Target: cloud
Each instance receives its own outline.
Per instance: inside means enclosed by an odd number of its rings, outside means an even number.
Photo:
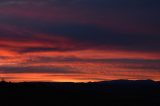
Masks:
[[[133,78],[132,73],[134,77],[144,77],[156,79],[159,77],[159,71],[160,35],[159,26],[160,28],[160,17],[159,13],[160,9],[158,0],[85,0],[0,0],[0,55],[1,53],[0,62],[0,71],[3,71],[9,74],[16,73],[14,74],[21,73],[23,74],[28,73],[44,73],[54,74],[59,73],[61,74],[84,73],[89,76],[84,77],[80,75],[79,80],[100,80],[108,78],[109,79],[127,77]]]
[[[112,6],[115,4],[120,6],[123,5],[129,6],[132,5],[130,6],[138,5],[145,6],[149,6],[152,4],[149,3],[153,3],[152,5],[155,5],[153,6],[157,5],[158,6],[159,1],[155,0],[145,0],[145,3],[144,0],[141,1],[137,0],[129,0],[131,1],[125,0],[106,0],[108,1],[104,0],[44,0],[46,1],[42,0],[1,0],[0,2],[3,3],[11,2],[15,3],[22,2],[41,2],[46,3],[44,2],[48,3],[52,3],[55,4],[56,2],[56,6],[58,4],[74,4],[72,3],[77,4],[82,4],[80,5],[84,4],[89,5],[99,6],[100,5],[96,5],[96,4]]]
[[[79,73],[74,71],[73,71],[71,67],[64,67],[50,66],[0,66],[0,72],[3,73],[7,74],[10,73],[48,73],[52,74],[50,73],[54,74],[56,73],[59,74],[57,73],[61,74],[59,73],[66,74],[70,74]]]
[[[134,59],[130,58],[132,59],[126,58],[80,58],[72,56],[55,56],[57,57],[51,56],[52,57],[46,56],[48,57],[44,56],[37,56],[33,57],[30,57],[30,59],[28,59],[27,63],[37,63],[41,62],[39,63],[54,62],[65,62],[67,63],[72,62],[93,63],[114,63],[112,64],[117,63],[130,64],[134,63],[132,64],[148,64],[152,65],[153,64],[158,64],[156,65],[160,64],[160,60],[158,59],[136,59],[136,58]]]
[[[30,42],[31,40],[40,44],[46,44],[46,41],[50,46],[51,47],[45,46],[47,47],[30,47],[30,46],[25,48],[25,47],[21,50],[19,50],[23,52],[42,51],[60,51],[81,50],[90,48],[93,49],[104,49],[102,50],[109,49],[116,49],[134,51],[140,51],[151,52],[153,51],[160,52],[159,45],[160,47],[160,43],[159,41],[160,37],[159,35],[149,34],[128,34],[120,32],[113,31],[109,29],[104,28],[93,25],[88,24],[74,23],[70,22],[66,23],[55,23],[29,20],[11,19],[13,20],[8,19],[7,24],[14,25],[18,28],[26,29],[27,31],[22,32],[17,30],[17,32],[10,32],[10,34],[5,34],[1,36],[4,37],[8,36],[8,39],[17,40],[17,42],[19,42],[18,40],[23,40],[26,42]],[[44,36],[48,36],[49,39],[42,40],[46,37]],[[36,37],[37,34],[41,34],[41,37]],[[1,30],[2,33],[8,31],[6,30]],[[16,38],[12,37],[14,36],[18,36]],[[27,33],[28,31],[28,35],[26,35]]]

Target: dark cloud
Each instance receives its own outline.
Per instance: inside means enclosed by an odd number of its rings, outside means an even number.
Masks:
[[[41,2],[46,3],[44,2],[51,4],[49,3],[57,4],[55,5],[60,4],[79,4],[83,5],[82,4],[98,6],[101,5],[106,5],[111,6],[116,5],[114,6],[120,5],[118,6],[124,5],[129,6],[127,5],[131,6],[138,5],[143,6],[147,6],[145,7],[156,5],[158,6],[157,2],[158,3],[160,3],[158,0],[140,0],[142,1],[136,0],[129,0],[131,1],[125,0],[106,0],[108,1],[104,0],[44,0],[46,1],[42,0],[0,0],[1,3],[5,3],[9,2],[7,3],[14,2],[12,3],[25,2]]]
[[[77,23],[67,22],[69,23],[55,23],[30,20],[17,19],[11,18],[13,19],[5,19],[6,21],[1,22],[3,23],[7,23],[11,25],[15,25],[20,28],[28,29],[31,33],[26,36],[27,33],[23,32],[16,35],[16,33],[12,32],[12,35],[7,35],[8,36],[10,36],[10,39],[16,39],[11,36],[20,36],[15,38],[17,39],[24,40],[31,40],[35,39],[35,41],[43,42],[47,42],[51,44],[54,43],[51,39],[43,39],[34,37],[34,33],[39,33],[53,37],[55,36],[64,37],[73,41],[75,42],[72,44],[76,46],[74,48],[70,48],[69,46],[65,48],[57,47],[53,47],[47,48],[49,47],[43,48],[45,47],[29,48],[23,48],[25,49],[21,51],[23,52],[42,51],[52,51],[50,50],[57,51],[64,51],[84,49],[91,48],[106,49],[110,48],[115,49],[130,50],[143,51],[152,52],[150,51],[155,51],[159,52],[160,50],[159,45],[160,47],[160,36],[155,34],[146,34],[142,33],[132,34],[127,34],[122,32],[118,32],[108,29],[99,27],[95,25],[93,25]],[[63,43],[59,41],[58,41],[57,43]],[[87,45],[85,47],[84,44],[85,44]],[[6,35],[4,35],[5,38],[6,36]],[[82,44],[83,41],[83,45],[80,44]]]
[[[46,57],[38,56],[40,57],[35,57],[27,60],[24,64],[31,63],[29,64],[40,63],[46,63],[50,64],[57,63],[70,63],[74,64],[79,63],[84,64],[88,63],[99,64],[103,64],[107,66],[108,68],[110,67],[106,65],[108,64],[112,64],[115,67],[126,69],[139,70],[152,70],[152,71],[154,70],[158,72],[159,72],[160,66],[160,60],[144,59],[84,59],[73,57]]]
[[[94,23],[86,24],[82,24],[79,20],[75,21],[65,19],[58,22],[52,22],[52,20],[44,20],[40,18],[36,19],[29,19],[26,17],[22,17],[18,15],[12,16],[14,14],[6,15],[2,14],[0,17],[0,23],[3,25],[9,25],[11,28],[7,29],[1,29],[0,32],[1,35],[0,38],[6,38],[14,40],[27,41],[32,40],[40,42],[48,42],[52,45],[53,41],[48,39],[38,38],[34,36],[34,33],[40,33],[45,35],[46,34],[50,36],[61,36],[74,41],[68,45],[68,47],[63,48],[59,46],[55,47],[27,47],[18,51],[21,52],[48,51],[64,51],[88,49],[88,48],[95,49],[117,49],[135,51],[155,52],[160,52],[160,33],[156,34],[152,32],[159,32],[160,22],[159,18],[160,18],[159,12],[160,10],[160,5],[159,7],[160,2],[157,0],[140,0],[142,1],[136,0],[0,0],[1,5],[22,5],[41,4],[41,6],[36,8],[42,8],[47,9],[46,12],[52,9],[56,6],[60,9],[64,6],[68,6],[68,8],[75,8],[75,11],[80,12],[79,14],[84,13],[84,10],[87,10],[88,14],[86,16],[82,14],[81,17],[87,20],[91,20],[92,19],[104,22],[107,27],[100,26]],[[152,33],[134,32],[127,33],[122,31],[117,31],[117,29],[121,29],[122,26],[125,29],[134,27],[132,28],[138,28],[134,30],[144,30],[147,32],[147,30],[151,30]],[[65,11],[61,11],[56,14],[63,18],[63,15],[61,16]],[[17,32],[11,30],[13,26],[18,28]],[[115,23],[115,29],[109,26]],[[76,45],[70,49],[69,45]],[[70,11],[68,16],[70,16],[73,11]],[[52,8],[44,8],[48,5]],[[22,14],[26,12],[29,11],[22,11]],[[53,15],[50,11],[48,14]],[[24,32],[22,29],[28,30]],[[108,18],[109,17],[112,19],[108,20]],[[46,14],[43,11],[42,14]],[[59,43],[60,41],[56,42]]]
[[[99,63],[116,63],[133,64],[131,63],[138,64],[156,64],[156,65],[160,64],[160,60],[159,59],[155,60],[157,59],[152,60],[154,59],[128,59],[124,58],[118,59],[115,58],[114,60],[114,58],[110,59],[106,58],[102,59],[101,57],[101,59],[97,59],[85,58],[86,59],[79,58],[72,56],[66,56],[68,57],[61,56],[51,57],[41,56],[38,56],[34,57],[30,57],[32,58],[28,59],[28,63],[39,63],[54,62],[68,62],[66,63],[71,62],[82,62],[86,63],[84,62]]]
[[[53,73],[52,74],[56,73],[59,74],[57,73],[61,74],[59,73],[68,74],[72,73],[70,74],[79,73],[75,71],[73,71],[71,67],[64,67],[50,66],[0,66],[0,68],[1,72],[6,74],[9,73],[51,73],[49,74]]]
[[[80,50],[77,48],[78,49],[74,48],[69,48],[68,46],[68,48],[54,47],[30,47],[26,48],[23,48],[17,51],[21,53],[35,52],[45,52],[54,51],[58,51],[62,52],[76,50]]]

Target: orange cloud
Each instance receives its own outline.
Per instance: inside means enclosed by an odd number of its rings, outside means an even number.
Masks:
[[[66,6],[54,5],[50,6],[46,4],[37,5],[36,1],[32,5],[28,5],[27,1],[23,0],[24,4],[22,5],[14,3],[0,5],[0,75],[9,81],[65,81],[81,82],[106,80],[123,79],[145,79],[160,80],[160,61],[159,36],[160,32],[154,18],[151,18],[158,14],[145,14],[145,11],[139,11],[136,10],[130,13],[128,8],[123,10],[124,11],[116,10],[118,8],[107,9],[99,11],[99,9],[80,5],[64,5]],[[145,15],[149,18],[144,17]]]

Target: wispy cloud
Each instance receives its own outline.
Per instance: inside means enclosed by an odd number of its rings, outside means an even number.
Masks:
[[[86,81],[90,80],[111,79],[144,79],[148,78],[158,80],[160,74],[159,70],[160,48],[160,32],[159,28],[160,24],[159,6],[160,2],[156,0],[78,0],[0,0],[0,55],[1,53],[0,62],[0,72],[6,72],[6,78],[11,79],[13,78],[8,75],[14,74],[14,80],[22,80],[21,74],[26,78],[23,80],[40,80],[42,76],[43,76],[42,80],[51,80],[55,78],[51,77],[47,77],[48,74],[53,76],[58,74],[62,74],[59,76],[55,76],[57,80],[67,79],[76,81],[81,80]],[[29,78],[28,74],[37,74],[36,77]],[[47,76],[43,75],[46,74],[47,72]]]

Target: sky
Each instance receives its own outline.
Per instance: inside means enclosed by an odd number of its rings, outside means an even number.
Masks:
[[[160,13],[159,15],[160,7],[160,0],[0,0],[0,77],[8,81],[18,82],[25,81],[47,81],[70,82],[85,82],[92,81],[115,80],[121,79],[136,80],[142,80],[149,79],[159,81],[160,79]]]

